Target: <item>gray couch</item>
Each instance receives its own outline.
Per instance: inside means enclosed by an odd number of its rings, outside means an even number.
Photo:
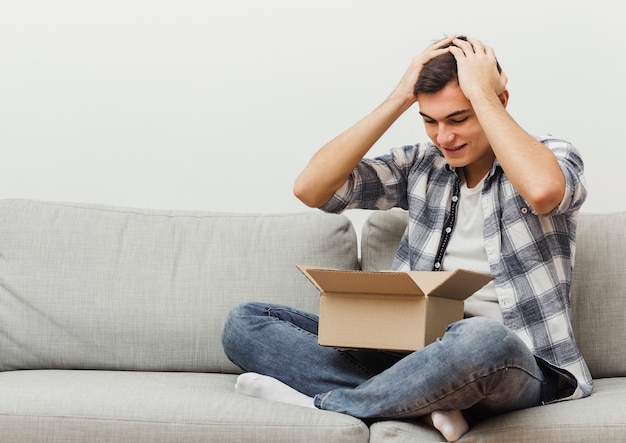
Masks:
[[[400,442],[443,441],[438,432],[416,422],[388,421],[367,424],[351,416],[263,401],[234,394],[234,384],[238,371],[224,356],[219,340],[226,312],[235,304],[249,300],[279,302],[316,312],[319,294],[294,265],[303,264],[350,269],[389,269],[392,254],[407,220],[403,211],[373,212],[362,230],[360,253],[354,228],[347,216],[308,211],[290,214],[236,214],[149,210],[23,200],[2,200],[0,204],[0,442]],[[510,413],[480,423],[460,441],[573,442],[626,441],[626,298],[626,213],[582,215],[579,225],[577,261],[572,299],[573,317],[579,343],[595,379],[595,393],[589,398]]]

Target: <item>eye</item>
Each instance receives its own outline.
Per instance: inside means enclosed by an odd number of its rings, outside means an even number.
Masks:
[[[465,122],[469,117],[465,117],[463,118],[457,119],[453,119],[452,122],[457,124]]]

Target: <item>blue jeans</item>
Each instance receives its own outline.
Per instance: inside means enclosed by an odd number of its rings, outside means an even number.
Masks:
[[[450,325],[443,337],[419,351],[406,353],[361,350],[351,351],[319,346],[317,342],[318,316],[285,306],[259,303],[246,303],[236,307],[229,313],[222,336],[223,348],[229,359],[244,371],[261,373],[275,378],[311,397],[318,408],[348,414],[359,418],[398,419],[424,416],[435,410],[461,410],[470,423],[504,412],[540,405],[544,376],[533,355],[516,334],[495,320],[479,317],[465,319]]]

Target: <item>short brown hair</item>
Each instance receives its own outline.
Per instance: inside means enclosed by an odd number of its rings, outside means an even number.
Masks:
[[[418,93],[435,93],[441,90],[451,81],[458,81],[458,70],[456,60],[453,54],[449,53],[445,53],[428,61],[422,68],[414,87],[414,94],[417,98]],[[463,36],[456,37],[467,42],[467,37]],[[441,48],[445,48],[453,45],[451,42],[450,44],[442,45]],[[501,72],[501,66],[497,64],[498,71]]]

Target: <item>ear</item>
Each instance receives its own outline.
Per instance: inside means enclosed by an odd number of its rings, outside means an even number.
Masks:
[[[500,94],[498,94],[499,99],[503,106],[506,108],[509,98],[509,93],[508,89],[504,89]]]

